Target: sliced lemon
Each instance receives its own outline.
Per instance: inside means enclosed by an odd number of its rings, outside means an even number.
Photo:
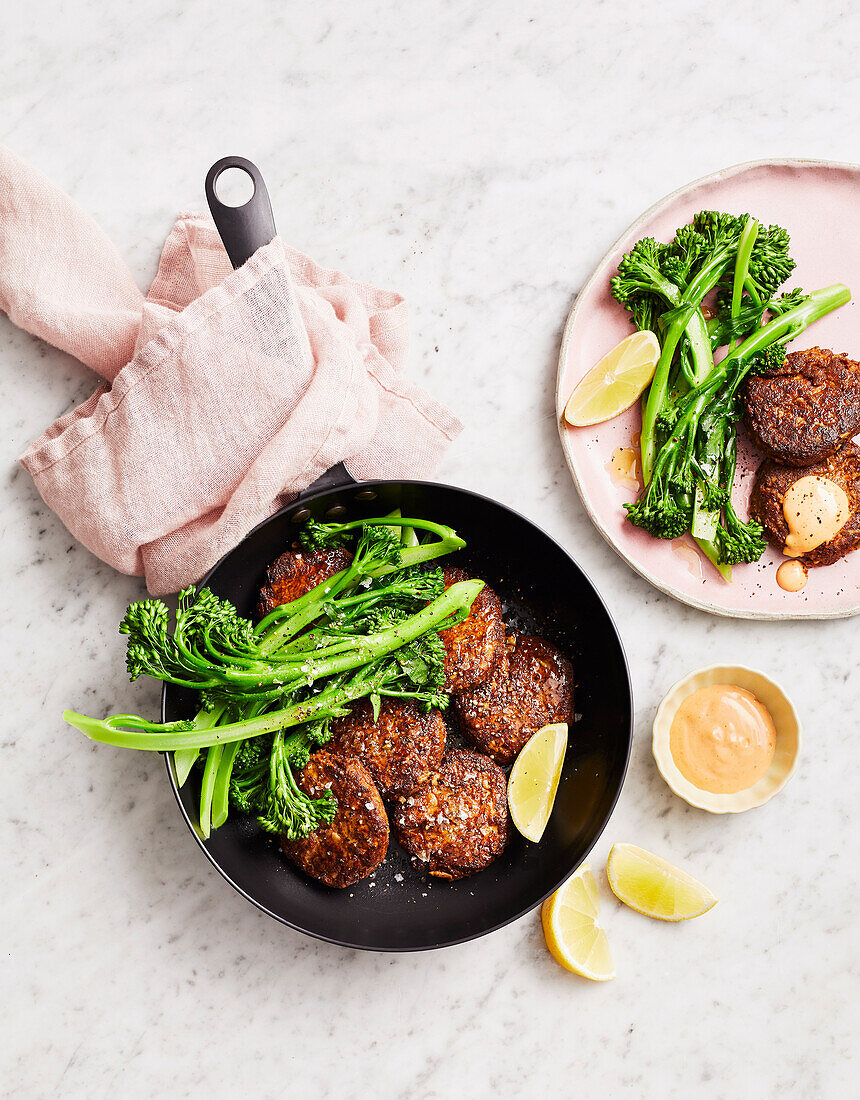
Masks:
[[[565,884],[542,904],[541,919],[547,946],[558,963],[566,969],[592,980],[603,981],[614,978],[616,973],[606,933],[599,923],[599,903],[595,881],[588,863],[584,863]]]
[[[559,783],[562,765],[567,745],[568,723],[557,723],[544,726],[533,735],[519,753],[510,773],[507,790],[508,803],[514,825],[525,838],[533,842],[540,841],[548,822]]]
[[[653,332],[645,330],[634,333],[620,342],[592,368],[586,374],[576,386],[565,407],[564,418],[571,426],[588,426],[608,420],[627,410],[640,396],[652,379],[660,353],[660,343]]]
[[[719,899],[705,885],[687,873],[664,860],[634,845],[621,843],[613,845],[607,863],[607,875],[610,887],[621,901],[641,913],[661,920],[680,921],[695,918],[711,909]]]

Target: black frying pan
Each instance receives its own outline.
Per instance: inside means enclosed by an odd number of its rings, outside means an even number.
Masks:
[[[573,660],[576,682],[574,723],[553,813],[541,843],[532,845],[514,831],[505,853],[483,873],[455,882],[441,881],[415,871],[393,838],[386,861],[373,876],[343,891],[313,882],[286,862],[276,845],[263,835],[255,819],[235,814],[205,842],[194,828],[200,786],[196,771],[180,792],[168,757],[168,773],[179,805],[203,852],[220,874],[253,904],[289,926],[318,938],[354,948],[400,951],[436,948],[472,939],[504,925],[535,907],[580,865],[603,830],[621,791],[631,743],[632,705],[630,682],[622,644],[610,615],[591,583],[564,549],[527,519],[501,504],[466,490],[426,482],[404,481],[356,482],[339,466],[315,483],[297,500],[262,523],[219,562],[201,582],[251,617],[267,565],[293,543],[299,524],[308,517],[357,519],[386,514],[399,507],[403,515],[451,524],[467,542],[467,548],[444,561],[462,566],[498,591],[507,623],[548,638]],[[206,191],[212,213],[233,264],[238,266],[275,235],[271,209],[260,172],[249,162],[235,156],[218,162],[207,175]],[[213,193],[216,178],[227,167],[241,167],[253,177],[256,191],[249,203],[239,209],[224,207]],[[162,701],[163,721],[191,715],[195,709],[193,695],[166,684]]]

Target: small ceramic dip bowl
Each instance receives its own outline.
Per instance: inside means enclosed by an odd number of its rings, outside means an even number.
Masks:
[[[764,804],[783,788],[796,770],[801,749],[801,727],[796,711],[783,688],[761,672],[744,666],[712,665],[690,673],[672,686],[659,706],[654,720],[652,749],[659,771],[672,790],[691,805],[715,813],[736,813]],[[670,750],[670,730],[677,711],[683,700],[701,688],[718,684],[732,684],[751,692],[770,713],[776,732],[775,754],[767,771],[750,788],[734,793],[714,793],[699,789],[684,777],[676,765]]]

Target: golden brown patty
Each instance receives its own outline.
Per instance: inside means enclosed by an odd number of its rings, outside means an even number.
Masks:
[[[267,568],[267,583],[261,589],[257,610],[257,618],[263,618],[276,607],[296,599],[347,567],[352,558],[351,553],[343,548],[334,548],[310,552],[299,552],[287,551]]]
[[[446,679],[445,690],[450,692],[459,691],[483,683],[499,660],[505,660],[505,636],[501,605],[497,594],[486,584],[473,602],[469,615],[460,623],[439,633],[446,649],[445,666]],[[443,571],[446,589],[455,583],[471,579],[464,570],[447,566]]]
[[[751,377],[746,384],[744,397],[746,426],[753,441],[766,456],[783,465],[806,466],[823,460],[834,453],[860,430],[860,365],[844,355],[816,347],[788,354],[782,366],[761,376]]]
[[[500,663],[485,684],[455,696],[455,705],[466,735],[480,751],[488,753],[500,764],[511,763],[536,730],[551,722],[573,722],[573,671],[570,663],[553,645],[541,638],[513,631],[508,640],[509,652],[507,666]]]
[[[425,867],[431,875],[447,879],[460,879],[485,868],[504,851],[508,836],[508,822],[505,775],[490,759],[468,750],[452,750],[445,754],[438,771],[432,774],[427,783],[402,801],[393,818],[397,837],[418,867]]]
[[[325,749],[333,754],[356,756],[368,770],[384,799],[409,793],[426,781],[431,772],[437,768],[443,756],[446,740],[446,727],[441,713],[437,708],[425,714],[416,703],[394,699],[383,699],[378,722],[373,723],[372,705],[365,699],[354,706],[349,716],[335,720],[332,725],[333,735]]]
[[[321,750],[312,756],[299,778],[300,788],[311,797],[319,797],[327,787],[331,789],[337,800],[337,810],[332,824],[321,826],[305,839],[296,841],[280,840],[285,855],[310,876],[332,887],[348,887],[373,872],[385,858],[389,839],[389,824],[380,796],[367,769],[354,756],[340,757]]]
[[[842,487],[848,498],[852,511],[850,517],[834,538],[797,559],[809,567],[830,565],[860,545],[860,448],[849,442],[839,452],[820,463],[804,468],[784,466],[767,459],[757,470],[750,500],[750,513],[764,528],[768,538],[777,549],[783,550],[789,530],[783,511],[783,502],[786,494],[794,483],[804,477],[817,476],[828,478]]]

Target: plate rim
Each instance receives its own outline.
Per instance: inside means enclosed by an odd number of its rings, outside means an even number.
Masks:
[[[183,803],[172,762],[172,754],[164,751],[163,756],[169,784],[182,818],[198,848],[218,875],[237,893],[260,912],[298,933],[341,948],[385,954],[407,954],[444,949],[477,940],[494,933],[533,912],[573,874],[577,868],[570,870],[543,895],[508,917],[480,931],[440,942],[411,946],[376,947],[369,944],[355,943],[306,928],[274,911],[239,885],[211,852]],[[581,858],[580,863],[586,861],[604,832],[616,810],[629,770],[633,747],[636,717],[633,684],[627,652],[619,625],[597,586],[583,567],[561,542],[556,539],[539,524],[504,502],[471,489],[447,483],[412,479],[367,479],[345,487],[357,489],[389,484],[426,486],[450,489],[483,499],[523,519],[559,548],[575,567],[591,588],[604,611],[617,641],[626,682],[628,715],[626,749],[618,785],[603,821]],[[226,552],[206,573],[197,584],[198,588],[205,585],[227,557],[234,553],[259,530],[291,511],[322,495],[341,490],[343,485],[298,494],[297,498],[257,524],[236,546]],[[168,685],[164,683],[160,702],[162,722],[166,720]]]
[[[567,443],[567,429],[564,422],[561,388],[563,368],[572,336],[572,331],[583,297],[596,281],[609,258],[627,237],[646,225],[653,217],[679,197],[701,186],[721,182],[755,169],[792,167],[846,170],[860,175],[860,164],[813,158],[765,158],[735,164],[705,175],[680,186],[656,201],[623,230],[602,256],[583,285],[576,294],[565,324],[558,356],[555,393],[556,425],[566,464],[581,502],[590,521],[611,549],[638,575],[654,587],[681,603],[719,617],[763,621],[825,621],[851,618],[860,614],[860,603],[836,611],[826,612],[795,611],[777,612],[727,608],[708,600],[697,598],[676,588],[646,568],[637,564],[615,540],[592,506]]]

